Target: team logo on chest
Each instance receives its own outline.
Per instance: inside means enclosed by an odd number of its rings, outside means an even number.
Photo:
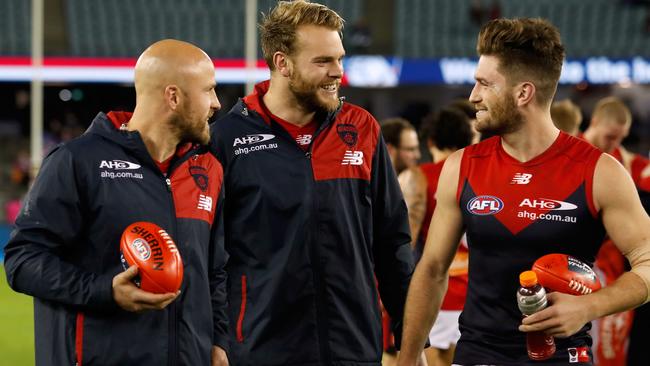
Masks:
[[[190,166],[189,169],[190,174],[194,180],[197,187],[202,191],[206,191],[208,187],[208,178],[207,171],[204,167],[198,166]]]
[[[350,124],[338,124],[337,127],[337,133],[343,142],[350,147],[356,145],[358,138],[358,130],[354,125]]]
[[[483,195],[472,198],[467,205],[467,210],[471,213],[475,215],[483,216],[488,215],[493,215],[499,212],[503,209],[504,205],[503,201],[499,198],[494,196]]]

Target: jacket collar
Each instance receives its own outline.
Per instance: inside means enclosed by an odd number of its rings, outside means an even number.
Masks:
[[[111,111],[106,114],[101,112],[97,115],[85,133],[99,135],[137,154],[151,158],[138,131],[129,131],[125,128],[132,116],[132,112],[116,111]],[[181,158],[196,146],[188,142],[178,146],[174,156]]]

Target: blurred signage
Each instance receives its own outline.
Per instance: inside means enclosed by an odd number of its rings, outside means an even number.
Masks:
[[[349,56],[344,61],[345,74],[343,84],[358,87],[392,87],[400,85],[427,84],[473,84],[477,58],[405,59],[397,57],[371,56]],[[28,57],[0,57],[0,81],[13,81],[26,82],[37,76],[48,82],[108,82],[133,83],[133,67],[137,59],[67,58],[45,58],[43,67],[39,69],[32,68]],[[630,59],[615,59],[603,57],[572,59],[565,61],[560,80],[561,84],[575,84],[584,82],[595,84],[634,83],[650,83],[650,59],[638,57]],[[246,69],[244,59],[226,60],[214,60],[216,71],[216,80],[220,83],[243,84],[251,77],[254,81],[268,80],[269,70],[261,59],[253,69]]]
[[[96,82],[133,83],[133,70],[137,59],[133,58],[77,58],[53,57],[44,59],[43,67],[39,69],[31,67],[31,60],[27,57],[0,57],[0,81],[29,81],[35,77],[39,77],[46,82]],[[233,84],[246,83],[251,75],[254,81],[260,81],[268,79],[270,74],[264,61],[260,60],[253,69],[246,69],[244,59],[219,59],[214,61],[216,71],[215,76],[218,83]]]
[[[571,59],[565,61],[560,78],[560,84],[576,84],[584,82],[592,84],[639,83],[650,83],[650,60],[639,57],[631,59],[612,59],[604,57],[595,57],[583,59]],[[438,60],[430,60],[432,68],[440,69],[441,79],[428,81],[433,83],[454,84],[474,84],[473,76],[477,61],[476,59],[462,58],[445,58]]]
[[[631,59],[612,59],[604,57],[565,60],[560,79],[560,84],[576,84],[584,82],[595,84],[634,83],[650,83],[650,59],[638,57]],[[474,84],[474,74],[478,59],[465,58],[419,59],[404,59],[387,57],[385,63],[392,66],[391,72],[398,76],[398,85],[417,84]],[[347,78],[357,80],[355,85],[364,87],[362,75],[377,73],[386,69],[386,67],[370,70],[375,62],[366,64],[359,75],[350,75],[356,71],[357,67],[350,69],[346,67]],[[349,64],[355,63],[355,57],[350,57],[345,61]],[[372,79],[364,79],[369,83],[365,86],[373,86]]]

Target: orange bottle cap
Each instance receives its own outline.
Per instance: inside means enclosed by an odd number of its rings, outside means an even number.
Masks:
[[[535,272],[533,271],[524,271],[519,275],[520,284],[525,287],[530,287],[536,285],[538,282],[537,276]]]

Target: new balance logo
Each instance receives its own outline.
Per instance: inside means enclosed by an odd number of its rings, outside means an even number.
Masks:
[[[296,138],[296,142],[300,145],[308,145],[310,144],[312,139],[312,135],[308,134],[304,135],[298,135]]]
[[[341,164],[344,165],[362,165],[363,163],[363,152],[361,151],[348,151],[350,150],[346,151]]]
[[[205,211],[211,212],[212,208],[212,204],[213,202],[211,197],[203,195],[199,195],[199,201],[197,207],[197,209],[207,210]]]
[[[524,173],[516,173],[512,180],[509,184],[516,184],[525,185],[529,183],[532,177],[532,174]]]

